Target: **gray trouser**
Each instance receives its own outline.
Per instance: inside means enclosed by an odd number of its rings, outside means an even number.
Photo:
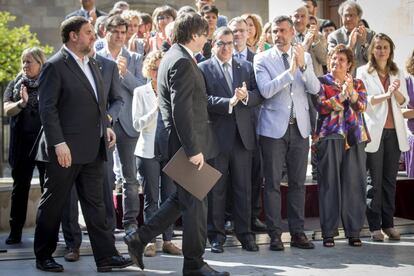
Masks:
[[[367,209],[366,214],[370,230],[372,231],[394,227],[393,219],[395,208],[396,180],[401,152],[399,148],[398,140],[395,129],[384,129],[383,131],[379,148],[377,152],[367,154],[367,168],[371,178],[371,182],[369,186],[367,200]]]
[[[176,187],[172,180],[165,173],[161,171],[166,162],[160,161],[156,158],[152,158],[150,159],[146,158],[138,157],[139,161],[139,171],[143,179],[144,201],[144,221],[147,222],[157,211],[161,205],[165,202],[168,197],[176,191]],[[174,223],[163,232],[163,241],[171,241],[173,233]],[[151,241],[155,243],[155,238]]]
[[[260,136],[260,143],[262,147],[264,166],[265,185],[264,200],[267,228],[270,236],[281,235],[282,231],[281,212],[281,203],[280,184],[284,163],[286,162],[288,174],[288,186],[287,213],[290,233],[295,234],[303,232],[304,228],[305,178],[306,179],[307,160],[309,148],[309,138],[302,137],[296,124],[290,124],[284,136],[278,139]]]
[[[128,136],[122,128],[119,123],[114,124],[114,128],[117,138],[116,144],[121,164],[121,168],[122,174],[125,180],[123,187],[123,223],[124,229],[131,225],[138,225],[137,218],[140,212],[139,193],[139,183],[137,179],[137,167],[134,152],[137,141],[138,138]]]
[[[333,237],[337,235],[339,223],[341,218],[346,237],[358,237],[363,226],[365,217],[366,179],[366,170],[365,166],[366,162],[365,143],[362,143],[354,145],[345,151],[345,140],[336,136],[335,139],[324,139],[317,144],[317,149],[319,197],[319,208],[321,228],[323,237]]]

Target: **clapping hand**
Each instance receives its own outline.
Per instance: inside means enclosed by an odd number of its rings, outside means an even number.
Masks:
[[[400,81],[399,79],[395,79],[389,86],[387,91],[388,97],[391,97],[393,93],[399,89],[400,85]]]
[[[117,59],[117,64],[120,76],[124,77],[127,71],[127,60],[126,58],[122,56],[118,56]]]
[[[247,89],[246,84],[247,83],[243,82],[242,87],[236,88],[235,90],[235,94],[238,100],[243,100],[247,97],[248,93]]]
[[[22,84],[20,90],[20,95],[21,99],[20,102],[20,106],[24,108],[25,107],[26,107],[28,100],[28,95],[27,88],[26,86]]]

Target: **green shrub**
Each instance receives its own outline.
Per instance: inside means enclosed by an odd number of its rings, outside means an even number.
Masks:
[[[10,28],[8,23],[15,21],[16,17],[5,11],[0,11],[0,83],[7,82],[15,78],[21,67],[20,58],[22,51],[27,48],[37,46],[43,49],[46,55],[53,53],[53,48],[47,45],[42,46],[35,33],[30,32],[30,27],[26,25],[19,27]]]

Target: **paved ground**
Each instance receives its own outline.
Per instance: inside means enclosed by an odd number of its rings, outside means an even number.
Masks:
[[[273,252],[268,250],[268,240],[266,235],[261,235],[257,238],[261,243],[259,252],[252,253],[242,250],[240,246],[234,245],[226,246],[224,254],[215,254],[206,249],[205,260],[216,269],[229,271],[233,275],[365,275],[390,275],[394,274],[400,276],[407,275],[414,276],[414,235],[403,235],[401,242],[371,243],[368,238],[363,238],[363,246],[359,248],[351,248],[344,239],[337,240],[335,248],[323,248],[321,241],[316,241],[316,250],[302,250],[289,247],[287,242],[285,252]],[[146,268],[143,272],[135,266],[105,274],[110,275],[181,275],[183,257],[172,257],[159,252],[158,256],[151,258],[143,258]],[[0,261],[0,275],[26,276],[33,275],[55,275],[51,273],[45,273],[36,269],[34,259],[21,259],[19,260],[6,260]],[[55,259],[65,266],[65,275],[98,275],[93,259],[91,255],[83,255],[80,261],[75,263],[67,263],[60,257]],[[120,251],[125,253],[125,246],[119,240],[116,245]],[[177,238],[175,242],[179,244],[181,239]],[[0,244],[4,244],[3,237]]]

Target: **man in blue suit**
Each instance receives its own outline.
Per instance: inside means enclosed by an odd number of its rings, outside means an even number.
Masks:
[[[248,251],[258,251],[254,235],[251,231],[250,225],[251,209],[251,179],[252,151],[256,145],[256,140],[252,117],[251,107],[260,104],[262,98],[258,92],[252,64],[249,62],[232,57],[233,43],[233,32],[227,27],[221,27],[214,32],[213,39],[213,56],[205,62],[200,63],[199,67],[203,73],[206,84],[208,99],[208,111],[213,124],[213,128],[220,144],[220,154],[211,162],[223,175],[219,181],[213,188],[209,194],[208,227],[208,236],[213,253],[223,253],[223,244],[226,238],[224,226],[224,215],[226,202],[227,180],[227,176],[230,176],[232,186],[230,190],[232,194],[232,202],[236,236],[240,240],[242,247]]]
[[[96,20],[98,17],[106,15],[106,13],[97,9],[95,5],[96,1],[97,0],[79,0],[81,6],[79,10],[74,11],[66,16],[65,19],[75,16],[81,16],[89,20],[92,25],[94,25]]]
[[[306,53],[301,45],[291,45],[295,34],[292,20],[286,16],[279,16],[272,21],[272,37],[275,46],[270,50],[261,53],[255,56],[254,63],[256,78],[261,95],[265,98],[260,111],[257,130],[262,148],[264,163],[265,187],[264,197],[267,229],[271,239],[270,250],[283,250],[284,246],[281,240],[281,207],[280,184],[284,162],[286,161],[288,173],[288,187],[289,185],[287,208],[289,230],[292,237],[291,246],[307,249],[311,249],[315,246],[309,241],[304,233],[304,221],[305,183],[309,145],[309,137],[311,129],[307,93],[316,94],[320,88],[320,84],[314,73],[310,55]]]
[[[136,53],[131,53],[124,47],[128,25],[128,22],[122,19],[120,15],[115,15],[107,19],[107,31],[106,38],[108,43],[106,47],[96,53],[116,62],[118,66],[121,82],[119,93],[123,100],[124,104],[119,115],[118,120],[112,122],[114,130],[117,136],[117,141],[116,145],[121,163],[122,173],[125,179],[124,188],[123,204],[124,208],[123,225],[127,232],[137,229],[137,217],[139,213],[139,184],[136,177],[137,171],[135,156],[134,151],[139,134],[133,127],[132,118],[132,100],[134,88],[143,85],[147,82],[142,75],[142,56]]]

